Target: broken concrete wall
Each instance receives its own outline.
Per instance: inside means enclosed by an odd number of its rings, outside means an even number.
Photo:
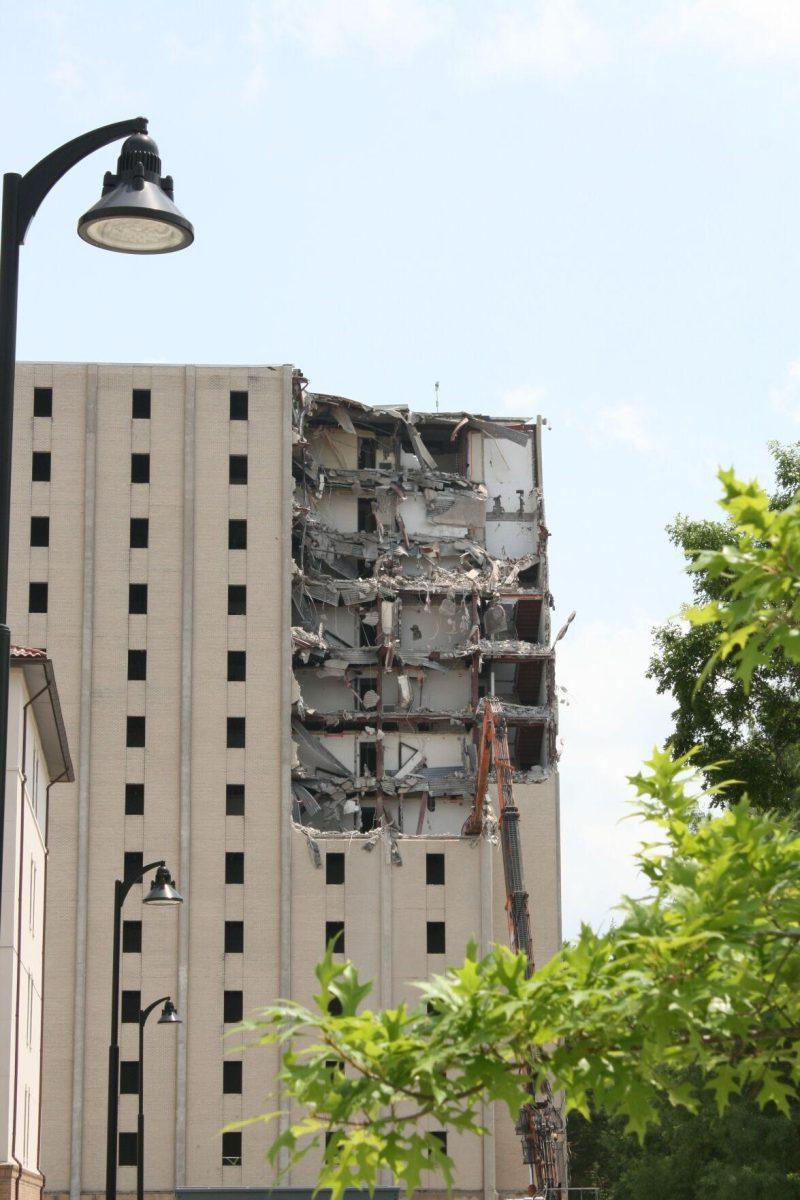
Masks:
[[[536,464],[540,425],[463,414],[415,414],[404,408],[369,407],[343,398],[310,393],[300,375],[295,380],[293,441],[295,485],[293,602],[295,630],[296,718],[300,723],[295,798],[301,822],[318,828],[369,831],[375,819],[399,836],[409,836],[408,805],[415,810],[414,828],[459,836],[473,791],[482,696],[495,693],[503,702],[516,771],[521,779],[545,778],[555,762],[555,685],[550,663],[545,527]]]

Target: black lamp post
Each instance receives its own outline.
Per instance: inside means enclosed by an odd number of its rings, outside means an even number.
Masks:
[[[144,1088],[144,1030],[147,1019],[153,1010],[163,1002],[164,1006],[157,1024],[178,1024],[182,1021],[170,997],[162,996],[139,1012],[138,1094],[137,1145],[137,1200],[143,1200],[144,1194],[144,1108],[143,1104]]]
[[[7,601],[12,445],[19,260],[19,251],[31,222],[47,194],[68,171],[93,152],[126,136],[115,175],[106,173],[101,200],[82,217],[77,230],[83,239],[102,248],[137,254],[163,253],[182,249],[193,242],[193,227],[174,205],[172,178],[162,178],[157,145],[147,135],[147,119],[139,117],[92,130],[54,150],[24,175],[5,173],[3,181],[2,224],[0,231],[0,782],[6,778],[10,633],[7,623]],[[0,860],[2,864],[5,815],[5,787],[0,787]]]
[[[119,1104],[119,1047],[118,1042],[119,1016],[121,919],[123,904],[131,888],[142,880],[147,873],[156,867],[156,874],[147,896],[143,897],[143,903],[155,905],[170,905],[182,902],[183,898],[177,890],[163,860],[144,865],[140,872],[128,879],[115,881],[114,907],[111,1028],[108,1069],[107,1150],[106,1175],[106,1200],[116,1200],[118,1120]],[[141,1064],[140,1060],[140,1106],[141,1102]],[[141,1018],[140,1014],[140,1040],[141,1036]]]

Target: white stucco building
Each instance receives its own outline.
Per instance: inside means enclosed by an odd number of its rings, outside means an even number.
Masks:
[[[12,646],[9,697],[9,716],[2,867],[2,904],[0,912],[0,1200],[36,1200],[41,1194],[43,1180],[40,1153],[40,1107],[43,1077],[42,1042],[42,1012],[44,992],[45,898],[48,859],[47,838],[51,785],[73,781],[74,777],[52,664],[44,650]]]

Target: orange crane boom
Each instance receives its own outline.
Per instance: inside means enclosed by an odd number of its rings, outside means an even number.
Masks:
[[[520,815],[514,799],[513,778],[506,723],[501,704],[495,697],[485,697],[482,703],[483,717],[479,746],[474,805],[463,829],[464,834],[480,834],[483,828],[490,771],[493,765],[498,798],[500,835],[506,894],[506,907],[511,945],[515,952],[524,952],[526,956],[526,977],[530,978],[535,969],[528,898],[524,877],[519,826]],[[545,1089],[544,1099],[538,1099],[530,1086],[531,1101],[523,1106],[515,1127],[522,1140],[523,1160],[530,1168],[530,1195],[561,1188],[558,1143],[563,1139],[563,1121],[554,1104],[549,1088]]]

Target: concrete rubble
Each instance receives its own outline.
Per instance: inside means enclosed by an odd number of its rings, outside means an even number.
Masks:
[[[342,397],[312,393],[301,373],[295,371],[293,394],[293,660],[294,818],[318,857],[314,835],[359,837],[368,850],[380,835],[389,838],[393,862],[402,862],[398,842],[407,836],[460,835],[473,801],[482,696],[495,695],[501,701],[509,732],[515,780],[541,782],[555,765],[557,718],[547,570],[547,538],[541,488],[541,420],[496,420],[464,413],[418,414],[404,408],[371,407]]]

